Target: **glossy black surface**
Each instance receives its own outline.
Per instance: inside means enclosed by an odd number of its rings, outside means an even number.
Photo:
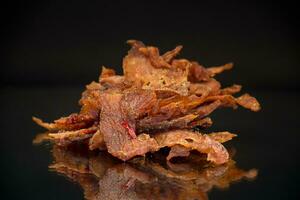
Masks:
[[[258,113],[253,113],[243,109],[234,110],[224,109],[216,111],[212,116],[215,123],[211,130],[219,131],[226,130],[237,133],[238,137],[224,146],[235,148],[237,152],[234,158],[240,168],[245,169],[257,168],[259,172],[255,181],[242,181],[238,183],[234,183],[226,190],[213,189],[207,193],[210,199],[297,199],[298,195],[299,166],[298,153],[300,149],[298,144],[299,136],[299,124],[297,114],[300,109],[298,105],[300,95],[293,91],[285,92],[256,90],[250,93],[256,96],[261,101],[263,109]],[[6,87],[1,90],[2,97],[1,102],[2,108],[1,125],[2,129],[1,146],[1,169],[2,173],[1,182],[3,191],[1,195],[7,199],[83,199],[83,193],[81,187],[54,172],[49,172],[48,165],[52,163],[51,147],[47,144],[36,146],[32,145],[32,141],[36,134],[44,131],[30,120],[32,115],[38,116],[50,120],[62,115],[77,111],[77,101],[84,87],[76,88],[20,88]]]

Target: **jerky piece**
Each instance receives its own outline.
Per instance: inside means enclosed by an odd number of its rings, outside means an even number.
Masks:
[[[237,104],[236,100],[233,96],[229,95],[218,95],[214,96],[210,96],[204,100],[207,102],[216,101],[220,101],[222,106],[227,107],[231,107],[235,109],[238,107]]]
[[[214,101],[219,100],[222,102],[222,106],[229,107],[237,108],[238,105],[256,112],[260,110],[260,105],[256,99],[248,94],[244,94],[238,98],[234,98],[233,96],[229,95],[222,95],[210,96],[205,99],[206,102]]]
[[[54,121],[54,123],[48,123],[44,122],[40,119],[35,117],[32,117],[33,121],[37,123],[39,125],[51,131],[68,130],[74,130],[88,127],[94,123],[94,120],[92,116],[83,114],[79,114],[73,113],[75,114],[72,114],[67,117],[63,117],[59,119]]]
[[[172,146],[170,151],[167,157],[167,159],[168,161],[172,159],[174,157],[188,157],[190,154],[190,149],[187,148],[183,146],[179,145],[176,145]]]
[[[104,67],[103,68],[102,74],[100,77],[100,83],[93,82],[90,84],[86,86],[86,91],[83,92],[82,97],[79,102],[79,103],[82,107],[80,113],[89,115],[94,118],[95,121],[99,121],[99,115],[101,108],[101,99],[100,97],[103,92],[109,90],[122,90],[127,86],[124,82],[124,77],[122,76],[113,75],[116,73],[111,69],[108,69]]]
[[[32,142],[32,143],[36,145],[36,144],[40,144],[47,141],[51,140],[51,139],[48,134],[48,132],[44,132],[46,133],[41,133],[35,136],[35,137]]]
[[[76,114],[72,114],[67,117],[64,117],[54,121],[54,122],[58,127],[62,127],[59,129],[68,130],[74,130],[91,126],[93,123],[94,125],[94,116],[87,114],[78,114],[74,113]]]
[[[232,138],[238,136],[235,134],[233,134],[227,131],[223,131],[225,132],[214,132],[207,135],[212,139],[221,143],[227,142],[228,141],[232,139]]]
[[[153,107],[149,117],[147,118],[153,118],[153,119],[157,118],[159,120],[168,120],[182,116],[191,113],[193,109],[202,104],[205,100],[205,98],[199,97],[195,95],[185,96],[181,96],[177,95],[166,99],[159,99],[154,107]]]
[[[205,98],[210,94],[212,90],[210,86],[209,88],[206,84],[198,83],[192,83],[191,85],[190,83],[189,90],[189,94],[193,94],[199,96],[203,98]]]
[[[209,103],[204,104],[193,110],[188,110],[184,108],[180,107],[174,103],[174,107],[168,106],[169,111],[166,109],[163,110],[165,114],[160,114],[152,116],[147,116],[149,117],[139,120],[138,127],[142,130],[155,130],[173,128],[187,128],[195,126],[201,126],[206,127],[212,125],[212,121],[209,119],[203,121],[200,119],[208,115],[217,108],[222,105],[221,101],[217,100],[217,101]],[[187,114],[188,111],[191,114]],[[196,120],[193,122],[191,121]]]
[[[198,126],[205,128],[206,128],[210,127],[213,123],[210,117],[206,117],[202,119],[199,119],[195,120],[190,123],[189,124],[187,128],[192,128]]]
[[[174,157],[187,157],[190,155],[190,151],[191,149],[181,145],[174,145],[176,146],[172,146],[170,151],[167,157],[167,160],[169,160],[173,158]],[[224,132],[217,132],[208,134],[207,137],[208,135],[211,139],[216,141],[222,143],[226,142],[230,140],[234,137],[236,137],[236,135],[226,131]]]
[[[208,80],[209,81],[198,83],[194,83],[190,84],[189,88],[189,92],[190,94],[194,94],[198,96],[200,95],[203,98],[207,97],[209,95],[216,95],[220,93],[221,84],[217,81],[214,79],[212,78]]]
[[[249,95],[249,94],[245,94],[241,96],[236,100],[238,104],[246,108],[256,112],[260,110],[261,108],[259,103],[256,99],[256,98]]]
[[[197,119],[197,115],[191,114],[189,114],[182,117],[176,118],[169,121],[170,120],[159,120],[159,118],[147,118],[143,119],[138,122],[138,131],[141,132],[155,130],[164,130],[178,128],[187,128],[189,123],[195,119],[196,117]]]
[[[194,95],[186,96],[181,96],[177,95],[177,96],[170,97],[170,98],[157,101],[157,105],[154,106],[151,115],[164,115],[168,118],[165,119],[168,119],[179,116],[185,114],[191,109],[196,107],[202,103],[203,103],[203,99]]]
[[[82,114],[86,114],[90,116],[96,121],[98,121],[99,113],[101,109],[101,105],[100,96],[101,94],[106,88],[100,84],[95,82],[93,82],[86,86],[86,90],[82,93],[82,96],[79,102],[79,103],[82,107],[80,113]]]
[[[221,101],[219,100],[217,100],[213,102],[199,107],[194,110],[193,112],[198,115],[198,118],[202,118],[210,114],[211,113],[221,105],[222,105]]]
[[[104,140],[103,134],[98,130],[97,131],[94,135],[93,135],[89,141],[89,149],[92,150],[98,149],[102,150],[106,149],[106,146]]]
[[[208,115],[220,106],[222,105],[221,100],[216,100],[216,101],[202,105],[197,108],[190,110],[186,107],[192,107],[189,105],[184,103],[184,101],[180,102],[181,101],[176,101],[165,106],[161,106],[159,113],[147,117],[139,120],[138,125],[138,129],[141,131],[154,130],[158,130],[178,128],[187,128],[193,124],[188,124],[197,118],[198,120]]]
[[[100,82],[106,89],[110,89],[121,90],[125,88],[126,87],[125,80],[124,76],[115,75],[115,76],[106,77],[101,79]]]
[[[180,46],[176,46],[176,48],[170,51],[169,51],[162,55],[162,58],[168,63],[170,63],[174,57],[176,57],[180,52],[183,47],[184,46],[178,45]]]
[[[141,134],[138,136],[135,135],[135,116],[138,116],[142,113],[135,113],[131,114],[132,105],[136,106],[133,111],[140,111],[147,110],[149,105],[144,103],[144,100],[148,98],[148,94],[142,95],[144,94],[136,95],[136,99],[130,102],[122,103],[126,97],[119,93],[107,93],[102,95],[102,107],[100,121],[100,132],[103,133],[104,139],[109,153],[122,160],[127,160],[137,155],[143,155],[148,152],[157,150],[157,144],[155,140],[146,134]],[[133,103],[131,106],[126,103]]]
[[[148,90],[144,90],[134,89],[136,90],[131,90],[125,91],[121,102],[120,102],[122,108],[126,109],[127,115],[131,117],[132,118],[137,119],[144,115],[148,114],[156,102],[156,94],[154,91]]]
[[[75,141],[78,141],[83,140],[89,138],[97,131],[97,127],[92,127],[85,129],[81,129],[73,131],[68,131],[56,133],[50,133],[48,134],[50,138],[51,138],[59,145],[64,146],[69,144]]]
[[[158,48],[150,46],[146,47],[143,47],[139,48],[139,51],[145,55],[147,57],[148,57],[152,65],[153,66],[157,68],[161,68],[165,67],[167,68],[171,68],[171,65],[163,59],[164,58],[160,56]]]
[[[136,41],[130,41],[132,48],[128,53],[128,55],[124,58],[123,63],[123,69],[126,82],[127,81],[139,85],[144,89],[160,90],[167,91],[172,91],[184,95],[188,95],[188,87],[189,83],[187,79],[189,65],[184,68],[185,69],[172,67],[169,66],[161,68],[162,64],[160,63],[163,61],[169,65],[169,64],[162,59],[156,60],[154,59],[152,54],[157,55],[157,51],[152,48],[147,50],[148,53],[151,52],[151,58],[149,58],[149,55],[145,55],[145,47],[141,47],[142,44]],[[156,64],[153,65],[154,61]]]
[[[217,74],[221,73],[226,70],[229,70],[233,68],[233,63],[228,63],[226,64],[221,66],[211,67],[207,68],[207,70],[212,78],[214,76]]]
[[[103,88],[103,86],[97,82],[93,81],[89,84],[87,86],[86,84],[86,89],[89,90],[103,90],[106,88]]]
[[[210,74],[206,68],[201,65],[197,62],[191,62],[192,64],[189,70],[188,80],[192,82],[196,82],[207,81],[210,79]]]
[[[186,69],[190,70],[189,69],[192,64],[186,59],[175,59],[173,60],[172,61],[172,68],[186,70]],[[186,75],[187,77],[188,75],[188,71]]]
[[[201,84],[203,85],[209,88],[210,88],[210,93],[208,94],[213,95],[219,94],[219,93],[221,86],[220,82],[219,82],[216,80],[212,78],[210,79],[208,79],[210,80],[202,83]]]
[[[99,81],[99,83],[101,79],[116,75],[116,73],[114,69],[107,68],[103,66],[102,65],[101,75],[100,73]]]
[[[229,157],[229,155],[227,151],[223,145],[207,136],[208,135],[201,135],[201,134],[185,130],[176,130],[172,131],[159,133],[154,135],[154,137],[159,145],[160,148],[168,146],[169,147],[171,147],[175,145],[181,145],[189,149],[199,151],[199,152],[207,154],[207,160],[212,162],[216,164],[222,164],[228,161]]]
[[[240,92],[240,91],[242,87],[241,85],[237,85],[235,84],[229,87],[225,88],[224,88],[220,90],[220,94],[225,95],[230,95]]]
[[[132,39],[130,40],[125,41],[128,43],[126,44],[128,44],[133,48],[138,49],[146,46],[145,45],[142,41]]]

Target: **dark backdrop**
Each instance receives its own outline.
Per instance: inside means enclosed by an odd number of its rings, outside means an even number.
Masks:
[[[126,53],[128,46],[124,43],[128,39],[136,39],[141,40],[148,44],[159,46],[163,52],[179,44],[185,45],[181,56],[196,60],[205,65],[216,65],[231,61],[236,64],[236,68],[232,73],[228,73],[226,80],[246,83],[248,87],[273,88],[294,88],[299,86],[300,81],[298,77],[299,69],[299,43],[297,27],[297,6],[291,1],[251,1],[247,2],[231,1],[177,1],[135,1],[122,1],[118,3],[111,1],[51,1],[45,2],[41,1],[25,2],[12,2],[4,11],[10,10],[1,18],[4,22],[2,33],[4,33],[2,46],[4,50],[5,62],[2,66],[1,80],[7,85],[68,85],[85,84],[97,78],[100,66],[103,65],[115,68],[120,72],[122,58]]]
[[[181,43],[184,47],[180,56],[195,60],[207,66],[221,64],[232,61],[236,64],[234,69],[216,77],[226,86],[234,83],[243,84],[245,92],[249,92],[258,98],[262,105],[262,112],[254,113],[241,109],[233,111],[229,109],[221,109],[211,114],[214,121],[212,131],[231,131],[240,135],[230,143],[237,149],[236,162],[243,169],[256,168],[260,171],[256,181],[235,184],[227,191],[214,190],[208,195],[212,199],[299,199],[299,168],[300,134],[299,125],[300,103],[299,54],[298,7],[291,1],[179,1],[123,1],[119,3],[111,1],[53,1],[10,1],[5,4],[1,2],[1,77],[0,100],[1,109],[0,122],[1,126],[0,149],[1,199],[83,199],[83,194],[78,185],[69,183],[64,177],[48,172],[48,166],[51,161],[50,146],[32,146],[32,140],[42,129],[32,122],[31,116],[35,115],[49,121],[79,110],[77,103],[85,84],[97,79],[101,65],[115,68],[120,74],[122,59],[129,47],[124,42],[129,39],[138,39],[148,44],[158,46],[163,53]]]

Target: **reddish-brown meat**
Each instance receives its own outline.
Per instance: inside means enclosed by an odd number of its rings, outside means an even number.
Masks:
[[[163,58],[159,56],[157,48],[153,47],[149,47],[147,48],[135,41],[131,41],[132,49],[128,53],[128,55],[124,58],[123,63],[123,69],[126,82],[127,81],[139,85],[144,89],[156,90],[171,91],[178,94],[187,95],[188,91],[188,87],[189,83],[187,79],[189,69],[189,65],[184,67],[185,68],[173,67],[163,59]]]
[[[243,95],[238,98],[237,99],[237,103],[242,106],[253,111],[259,111],[261,109],[260,105],[256,99],[256,98],[253,97],[248,94],[245,94]]]
[[[223,145],[209,137],[208,135],[204,135],[190,131],[182,130],[174,130],[176,131],[172,131],[155,134],[154,137],[161,148],[164,147],[172,147],[175,145],[180,145],[190,150],[196,150],[200,152],[200,153],[204,153],[207,154],[207,160],[217,164],[222,164],[228,161],[229,157],[229,155],[227,151]]]
[[[72,114],[67,117],[63,117],[59,119],[54,121],[54,123],[46,123],[41,120],[41,119],[35,117],[31,118],[39,125],[49,130],[50,131],[69,130],[77,130],[83,128],[85,128],[93,124],[94,123],[94,119],[91,116],[82,114]]]
[[[230,63],[220,66],[207,68],[196,62],[181,58],[175,58],[180,52],[183,46],[178,46],[174,49],[161,55],[157,47],[144,45],[141,41],[129,40],[131,48],[123,60],[123,74],[117,75],[113,69],[103,67],[98,81],[88,84],[79,102],[81,107],[80,112],[56,120],[52,123],[46,123],[37,118],[32,117],[36,123],[50,131],[46,138],[62,146],[66,146],[77,141],[85,141],[84,144],[88,144],[90,150],[106,150],[114,156],[122,160],[127,160],[139,155],[144,155],[148,152],[153,152],[165,147],[171,148],[169,159],[175,156],[188,156],[191,150],[196,150],[207,155],[207,159],[216,164],[222,164],[228,160],[228,154],[226,150],[220,143],[229,140],[235,136],[227,132],[206,134],[203,129],[212,125],[212,121],[209,115],[219,107],[229,107],[236,108],[240,106],[255,111],[261,110],[257,100],[247,93],[237,98],[232,95],[241,91],[241,85],[233,85],[223,89],[221,83],[215,79],[216,75],[232,68],[234,64]],[[204,133],[196,133],[189,130],[200,130]]]
[[[243,88],[241,87],[243,86],[235,84],[233,85],[232,86],[221,89],[220,94],[226,95],[227,94],[231,95],[236,93],[241,92],[239,91]]]
[[[186,157],[190,155],[190,149],[185,147],[181,145],[176,145],[172,146],[169,153],[167,157],[167,160],[171,160],[174,157]]]
[[[95,132],[97,131],[97,127],[92,127],[85,129],[81,129],[73,131],[67,131],[60,133],[50,133],[48,134],[50,138],[51,138],[55,141],[60,145],[66,145],[71,143],[75,141],[79,141],[92,137]]]
[[[98,149],[103,150],[107,149],[106,148],[106,145],[104,141],[104,137],[102,133],[101,134],[100,130],[97,130],[97,131],[92,137],[89,141],[89,149],[92,150]]]
[[[157,145],[156,141],[146,134],[135,135],[136,130],[135,128],[136,124],[135,120],[145,111],[148,110],[151,105],[152,99],[149,98],[150,95],[146,90],[145,93],[141,93],[135,96],[137,98],[131,100],[130,102],[126,100],[133,94],[107,93],[103,94],[101,98],[102,102],[102,108],[100,118],[100,132],[103,133],[105,143],[107,147],[109,153],[123,160],[127,160],[137,155],[143,155],[148,152],[157,150]],[[133,113],[132,114],[132,110],[138,111]]]

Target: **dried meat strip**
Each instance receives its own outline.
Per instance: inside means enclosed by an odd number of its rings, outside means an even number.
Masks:
[[[178,68],[174,68],[169,66],[161,68],[163,61],[169,65],[164,59],[158,56],[156,51],[154,47],[146,49],[149,55],[151,51],[150,59],[145,51],[145,47],[140,47],[140,44],[136,41],[130,41],[132,48],[128,53],[128,55],[124,58],[123,63],[123,68],[125,79],[126,81],[135,83],[136,84],[141,84],[143,89],[162,90],[169,90],[177,93],[183,95],[188,95],[188,87],[189,83],[187,79],[188,73],[188,65],[185,69]]]
[[[168,63],[170,63],[174,57],[175,57],[179,54],[183,47],[183,46],[180,45],[178,46],[172,50],[167,52],[166,53],[162,55],[162,58]]]
[[[245,94],[237,98],[235,98],[231,95],[222,95],[210,96],[205,99],[206,102],[214,101],[218,100],[222,102],[222,106],[229,107],[237,108],[238,105],[255,112],[259,111],[261,108],[259,103],[256,98],[253,97],[248,94]]]
[[[181,145],[188,149],[200,151],[198,152],[203,153],[207,154],[207,160],[212,162],[216,164],[222,164],[228,161],[229,157],[229,155],[227,151],[224,146],[220,143],[214,140],[207,135],[204,135],[190,131],[184,130],[176,130],[172,131],[159,133],[154,135],[154,137],[158,144],[160,148],[165,147],[171,147],[175,145]]]
[[[102,66],[101,73],[99,79],[99,81],[104,78],[111,77],[111,76],[115,76],[116,74],[115,70],[110,68],[105,68],[107,67]]]
[[[233,63],[227,63],[227,64],[219,66],[213,67],[211,67],[207,68],[207,70],[212,78],[214,76],[217,74],[221,73],[226,70],[229,70],[233,68]]]
[[[189,74],[188,77],[189,81],[193,82],[194,84],[195,82],[208,81],[210,78],[210,74],[205,67],[201,65],[197,62],[193,61],[195,62],[191,62],[192,64],[189,70]]]
[[[150,118],[150,120],[140,120],[138,123],[138,131],[141,132],[156,130],[165,130],[179,128],[186,128],[188,127],[190,122],[197,118],[198,116],[194,114],[188,114],[188,115],[170,120],[159,120],[159,118],[155,118],[153,121],[154,118]]]
[[[256,112],[260,110],[261,108],[259,103],[256,99],[256,98],[249,95],[249,94],[245,94],[237,98],[237,100],[236,100],[238,104],[246,108]]]
[[[104,141],[104,137],[102,133],[98,130],[97,131],[90,139],[89,142],[89,149],[92,150],[98,149],[100,150],[104,150],[106,149],[106,145]]]
[[[172,146],[168,155],[166,159],[169,160],[170,160],[175,157],[188,157],[190,154],[190,149],[185,147],[181,145],[176,145]]]
[[[243,86],[235,84],[229,87],[224,88],[220,90],[220,94],[225,95],[231,95],[237,93],[241,91],[242,87]]]
[[[132,109],[131,105],[127,105],[131,102],[126,102],[126,104],[122,104],[123,96],[123,94],[115,93],[109,93],[107,94],[103,94],[102,99],[102,107],[100,119],[100,132],[103,133],[105,143],[107,147],[108,152],[122,160],[127,160],[137,155],[143,155],[148,152],[157,150],[157,144],[155,140],[146,134],[135,135],[135,117],[140,115],[140,113],[129,114],[131,109]],[[138,96],[135,101],[132,100],[133,105],[136,105],[135,110],[143,111],[145,109],[149,106],[144,103],[144,98],[148,99],[148,94]]]
[[[92,137],[95,132],[97,131],[97,127],[91,127],[89,128],[76,130],[74,131],[67,131],[55,133],[50,133],[47,135],[59,145],[64,146],[65,146],[75,141],[79,141]]]
[[[216,109],[222,105],[221,101],[219,100],[217,100],[213,102],[199,107],[194,110],[193,113],[197,114],[199,118],[201,118],[205,117],[211,113]]]
[[[173,146],[172,146],[169,153],[167,157],[167,160],[170,160],[175,157],[188,157],[190,154],[190,150],[191,152],[192,148],[181,145],[175,145]],[[220,143],[222,143],[226,142],[230,140],[234,137],[236,137],[236,135],[226,131],[224,132],[217,132],[208,134],[205,136],[209,136],[211,139]]]
[[[94,119],[91,116],[82,114],[83,115],[74,113],[67,117],[63,117],[59,119],[54,121],[54,123],[48,123],[44,122],[40,119],[35,117],[32,117],[33,121],[37,123],[39,125],[49,130],[50,131],[69,130],[75,130],[88,127],[94,123]]]
[[[213,123],[210,117],[206,117],[204,118],[195,120],[189,123],[187,128],[191,128],[199,126],[203,128],[207,128],[211,126]]]
[[[236,134],[233,134],[227,131],[223,131],[225,132],[214,132],[207,135],[212,139],[221,143],[224,143],[228,141],[237,136]]]

